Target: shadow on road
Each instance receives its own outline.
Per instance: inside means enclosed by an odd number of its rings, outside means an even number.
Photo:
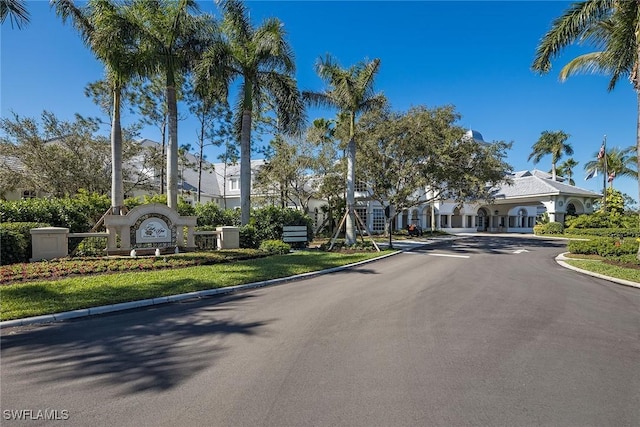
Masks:
[[[224,337],[233,335],[257,336],[264,332],[267,321],[244,323],[221,317],[237,303],[252,297],[251,295],[234,295],[207,301],[188,302],[101,316],[94,318],[42,326],[1,337],[3,369],[19,370],[28,369],[36,374],[24,379],[34,385],[72,379],[97,381],[120,387],[122,394],[134,393],[146,390],[165,390],[176,386],[211,365],[225,349]]]
[[[459,239],[442,241],[412,250],[422,252],[445,249],[456,254],[511,254],[519,250],[534,251],[541,248],[556,248],[561,252],[566,246],[566,241],[561,240],[517,237],[473,236]]]

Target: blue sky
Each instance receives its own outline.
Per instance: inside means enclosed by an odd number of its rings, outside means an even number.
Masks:
[[[602,179],[584,180],[583,165],[594,158],[606,134],[608,147],[626,148],[635,144],[637,109],[635,93],[627,80],[621,80],[614,91],[607,92],[607,76],[586,75],[574,76],[564,83],[558,81],[558,72],[567,61],[586,50],[573,46],[554,62],[551,72],[544,76],[534,74],[530,68],[537,44],[555,18],[567,8],[570,2],[478,1],[463,2],[399,1],[252,1],[247,3],[253,22],[259,24],[265,17],[277,17],[283,22],[296,56],[298,82],[301,90],[322,90],[322,83],[312,68],[319,57],[329,52],[345,67],[366,59],[381,58],[381,66],[375,88],[387,96],[395,110],[405,110],[414,105],[436,106],[453,105],[462,116],[460,125],[480,131],[486,141],[502,140],[514,142],[508,160],[515,170],[538,168],[545,171],[551,168],[549,156],[536,165],[526,161],[532,146],[544,130],[568,132],[579,165],[575,170],[577,186],[596,191],[602,190]],[[103,69],[69,25],[63,25],[49,8],[48,1],[29,1],[27,5],[31,14],[31,23],[22,30],[12,29],[6,21],[1,30],[1,86],[0,103],[2,116],[6,117],[13,111],[21,116],[38,117],[43,110],[50,110],[62,119],[72,119],[75,112],[91,116],[101,115],[98,109],[84,94],[85,84],[103,78]],[[179,144],[194,143],[196,134],[194,121],[186,120],[179,123]],[[617,178],[615,187],[637,199],[637,182],[628,178]],[[320,116],[331,118],[335,112],[314,110],[309,113],[310,121]],[[140,136],[159,140],[158,132],[147,128]],[[213,1],[200,2],[202,10],[216,12]],[[211,148],[207,157],[214,160],[218,152]]]

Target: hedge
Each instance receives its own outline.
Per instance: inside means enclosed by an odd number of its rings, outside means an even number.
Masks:
[[[614,237],[618,238],[631,237],[640,237],[640,228],[585,228],[581,229],[575,228],[567,228],[563,231],[567,235],[582,235],[604,237]]]
[[[535,225],[533,230],[535,235],[561,234],[563,234],[564,228],[563,224],[558,222],[550,222],[548,223]]]
[[[32,222],[16,222],[14,223],[0,223],[0,265],[6,265],[16,263],[28,262],[32,252],[31,238],[30,229],[49,226],[49,224]]]
[[[264,252],[272,254],[285,254],[289,253],[291,249],[291,245],[280,240],[264,240],[260,245],[259,249]]]
[[[597,255],[605,257],[618,257],[628,255],[633,255],[637,254],[639,244],[635,238],[620,239],[612,238],[595,238],[591,240],[583,241],[573,240],[567,243],[567,247],[568,251],[574,254]]]

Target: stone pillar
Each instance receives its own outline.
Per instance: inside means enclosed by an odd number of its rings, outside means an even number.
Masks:
[[[240,247],[239,242],[239,227],[228,227],[217,227],[216,230],[220,232],[218,236],[218,249],[237,249]]]
[[[125,250],[129,250],[131,249],[131,245],[130,226],[126,225],[121,225],[123,226],[118,227],[118,230],[120,238],[121,246],[120,244],[120,249]]]
[[[68,241],[69,229],[60,227],[44,227],[42,228],[35,228],[30,230],[32,241],[32,257],[30,261],[50,260],[50,259],[67,257],[68,253]]]
[[[188,248],[192,248],[196,246],[195,243],[195,238],[194,234],[195,228],[194,226],[188,226],[187,229],[187,246]]]
[[[112,226],[106,226],[107,234],[108,232],[107,243],[107,251],[109,254],[109,252],[117,250],[117,235],[116,228]]]
[[[448,214],[447,217],[447,228],[452,228],[452,216],[453,216],[452,214]]]

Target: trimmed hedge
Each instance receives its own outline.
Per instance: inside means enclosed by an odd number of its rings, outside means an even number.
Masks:
[[[633,255],[637,254],[639,244],[635,238],[618,239],[614,238],[596,238],[586,241],[579,241],[575,240],[568,242],[567,247],[568,251],[574,254],[597,255],[605,257],[618,257],[628,255]]]
[[[563,234],[564,230],[564,224],[557,222],[550,222],[548,223],[535,225],[533,230],[535,235]]]
[[[32,252],[31,237],[30,230],[33,228],[45,227],[50,225],[45,223],[25,222],[17,222],[13,223],[0,223],[0,265],[6,265],[16,263],[28,262]]]
[[[567,235],[583,235],[603,237],[614,237],[618,238],[631,237],[640,237],[640,228],[585,228],[581,229],[575,228],[566,228],[564,232]]]
[[[289,244],[279,240],[264,240],[260,245],[259,249],[264,252],[272,254],[286,254],[290,252],[291,248]]]

